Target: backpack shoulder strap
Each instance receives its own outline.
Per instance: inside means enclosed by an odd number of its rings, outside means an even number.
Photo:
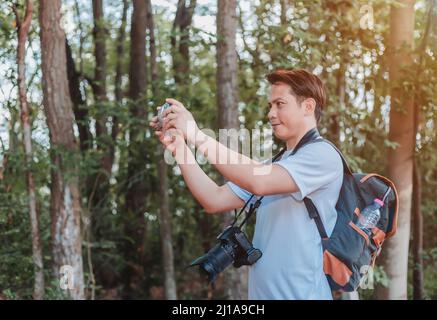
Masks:
[[[310,218],[314,220],[321,238],[323,239],[327,239],[328,237],[327,233],[317,209],[314,204],[312,200],[307,197],[306,196],[303,200],[308,212]]]
[[[317,209],[313,202],[310,198],[306,197],[303,200],[309,215],[310,219],[314,219],[315,224],[322,239],[327,239],[328,237],[327,233]],[[331,142],[323,138],[319,138],[311,141],[306,144],[309,144],[319,142],[325,142],[329,144],[337,151],[340,156],[342,160],[343,166],[343,170],[344,174],[352,175],[352,172],[349,167],[346,160],[340,150]]]

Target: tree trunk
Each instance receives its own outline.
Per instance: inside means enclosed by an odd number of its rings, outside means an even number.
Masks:
[[[93,233],[98,240],[101,236],[98,226],[102,214],[109,205],[108,201],[109,183],[112,167],[113,156],[110,153],[112,143],[106,125],[108,121],[106,106],[108,100],[107,96],[106,83],[107,56],[106,49],[106,31],[104,19],[103,0],[93,0],[93,12],[94,22],[93,35],[94,39],[95,70],[94,78],[92,81],[92,85],[96,106],[98,110],[96,117],[96,128],[97,148],[102,152],[99,161],[101,170],[96,174],[90,177],[87,185],[90,187],[88,191],[88,197],[92,204],[92,223]]]
[[[418,300],[424,300],[424,286],[423,263],[423,219],[421,211],[421,176],[420,169],[416,156],[414,160],[413,175],[413,200],[412,204],[413,226],[413,274],[413,299]]]
[[[25,47],[32,18],[33,10],[33,2],[30,0],[26,0],[26,11],[24,20],[21,19],[15,7],[14,10],[16,15],[18,39],[17,56],[18,77],[17,81],[19,94],[19,100],[21,112],[21,118],[23,129],[23,141],[25,157],[26,171],[26,178],[28,193],[28,199],[32,238],[32,250],[35,273],[34,289],[33,298],[37,300],[43,300],[44,292],[43,256],[39,228],[36,194],[34,180],[31,167],[32,161],[32,150],[31,127],[29,116],[30,111],[27,99],[26,74],[26,68],[25,61],[26,49]]]
[[[196,0],[190,0],[187,6],[187,0],[179,0],[178,2],[176,14],[172,29],[171,42],[173,63],[173,67],[175,82],[179,85],[186,85],[190,82],[188,80],[190,67],[189,50],[189,29],[191,25],[195,7],[197,2]]]
[[[80,88],[80,76],[76,69],[74,60],[72,56],[71,47],[66,39],[67,71],[69,86],[75,119],[78,127],[79,135],[80,148],[83,153],[90,148],[92,135],[89,129],[88,118],[88,111],[86,106],[86,102],[83,97]]]
[[[423,218],[421,210],[422,196],[422,176],[419,161],[419,151],[414,153],[413,176],[413,199],[412,206],[413,228],[413,299],[418,300],[422,300],[425,298],[424,285],[423,257]],[[421,73],[424,68],[422,65],[428,42],[429,35],[432,22],[433,10],[437,3],[437,0],[433,0],[429,2],[428,16],[420,47],[418,51],[419,57],[419,61],[417,69],[417,80],[420,81]],[[413,142],[416,146],[416,136],[420,129],[420,121],[421,111],[420,107],[422,104],[420,90],[416,84],[416,89],[414,115],[414,133]]]
[[[103,4],[103,0],[93,0],[93,9],[94,25],[93,34],[95,46],[95,57],[96,61],[95,68],[95,73],[93,81],[94,82],[93,89],[97,106],[98,106],[98,114],[96,124],[96,134],[98,138],[107,134],[106,121],[107,121],[104,108],[104,104],[107,100],[106,87],[106,70],[107,66],[106,59],[106,33],[104,19]]]
[[[174,257],[172,243],[171,213],[170,212],[168,190],[167,165],[164,160],[164,154],[162,150],[159,154],[158,173],[160,181],[159,191],[160,199],[160,230],[163,259],[165,286],[165,295],[167,300],[177,300],[177,291],[174,266]]]
[[[163,260],[165,284],[164,286],[166,299],[171,300],[177,300],[177,291],[174,267],[174,258],[172,242],[172,229],[171,227],[172,221],[169,204],[167,165],[164,160],[164,151],[162,145],[158,145],[158,168],[159,186],[160,208],[160,231]],[[154,23],[152,7],[150,0],[146,0],[147,14],[147,18],[149,33],[150,61],[151,70],[152,90],[155,101],[160,97],[158,90],[158,69],[154,30]]]
[[[288,0],[280,0],[280,9],[281,7],[280,14],[280,18],[281,26],[286,27],[287,23],[287,12],[289,4],[288,5]]]
[[[114,83],[115,89],[115,99],[118,104],[120,104],[123,97],[121,83],[123,72],[122,64],[125,51],[126,22],[127,18],[127,13],[129,6],[128,0],[123,0],[122,22],[121,23],[117,40],[117,45],[116,50],[117,56],[116,67],[116,71]],[[115,115],[113,118],[112,139],[114,143],[110,145],[115,146],[115,141],[119,131],[118,124],[118,120]],[[114,150],[111,151],[112,159],[114,156]]]
[[[413,47],[414,15],[414,0],[401,0],[402,7],[392,5],[390,17],[390,41],[389,46],[391,50],[389,60],[390,81],[392,86],[391,93],[390,124],[389,140],[399,144],[397,148],[388,150],[388,175],[396,185],[399,195],[399,211],[397,234],[387,242],[382,252],[381,260],[385,271],[390,281],[388,287],[376,286],[376,296],[380,299],[407,299],[408,247],[409,249],[412,187],[414,148],[413,138],[414,132],[414,100],[412,95],[407,93],[407,88],[402,88],[403,68],[408,67],[412,64],[412,56],[410,51]]]
[[[74,140],[73,127],[73,108],[69,92],[66,65],[65,34],[60,25],[61,13],[61,0],[41,0],[39,9],[42,67],[43,103],[50,135],[52,161],[54,165],[51,174],[51,199],[50,208],[52,220],[52,246],[54,258],[54,271],[56,278],[65,283],[68,292],[73,299],[84,299],[84,286],[82,256],[82,242],[80,224],[81,208],[75,157],[78,157],[78,149]],[[58,277],[64,271],[62,279]]]
[[[217,96],[219,129],[239,129],[238,112],[237,55],[236,48],[236,31],[237,25],[236,0],[218,0],[217,23]],[[225,283],[227,294],[229,299],[247,299],[247,271],[247,267],[243,267],[239,269],[229,268],[225,274]],[[233,220],[233,215],[231,211],[224,214],[223,227],[228,226]]]
[[[144,213],[146,209],[146,197],[148,190],[146,181],[150,180],[147,178],[146,164],[150,161],[144,139],[144,130],[147,120],[147,111],[145,105],[145,98],[147,90],[146,38],[147,17],[146,4],[144,0],[134,0],[131,25],[131,42],[129,78],[129,93],[131,108],[130,107],[131,116],[134,120],[129,129],[128,170],[128,183],[125,202],[126,206],[125,233],[134,240],[125,242],[125,250],[127,265],[124,278],[127,290],[126,294],[130,299],[135,293],[135,289],[144,281],[144,271],[143,267],[144,259],[144,244],[146,225],[146,221],[144,217]]]

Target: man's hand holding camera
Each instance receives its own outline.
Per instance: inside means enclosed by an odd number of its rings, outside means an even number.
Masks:
[[[178,134],[182,134],[184,139],[185,139],[189,142],[194,143],[195,141],[195,136],[199,129],[194,119],[192,114],[186,109],[182,103],[174,99],[166,99],[167,107],[160,113],[162,107],[158,107],[158,116],[153,117],[150,125],[152,128],[157,129],[156,133],[158,137],[163,134],[166,135],[172,135],[176,132],[170,129],[176,129]],[[161,142],[167,147],[162,140]]]
[[[166,101],[166,105],[157,108],[159,114],[151,119],[150,126],[156,130],[155,134],[156,134],[160,141],[165,147],[168,150],[176,157],[183,156],[185,147],[187,147],[185,141],[194,143],[196,133],[200,131],[192,115],[185,107],[182,103],[174,99],[167,98]],[[164,111],[160,109],[164,107]]]

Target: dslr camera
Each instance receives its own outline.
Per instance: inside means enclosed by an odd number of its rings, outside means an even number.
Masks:
[[[242,232],[240,228],[232,225],[229,225],[216,239],[220,242],[205,254],[192,262],[189,266],[190,267],[197,265],[203,273],[207,275],[209,282],[212,283],[216,280],[217,275],[231,264],[236,268],[238,268],[244,265],[253,265],[262,256],[262,252],[258,249],[254,248],[252,244],[248,239],[246,235]]]

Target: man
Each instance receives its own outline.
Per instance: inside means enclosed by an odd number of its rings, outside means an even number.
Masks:
[[[181,170],[184,179],[190,191],[208,213],[224,212],[236,208],[241,208],[251,195],[265,196],[258,209],[253,244],[263,252],[263,257],[249,268],[249,299],[333,299],[323,268],[323,258],[321,240],[315,222],[310,219],[303,201],[304,197],[309,197],[317,207],[328,236],[332,233],[337,218],[335,206],[338,199],[343,177],[343,170],[341,158],[334,148],[326,143],[315,143],[304,145],[295,155],[289,156],[302,137],[317,126],[326,102],[326,93],[322,83],[318,77],[304,70],[277,70],[266,77],[271,85],[268,118],[273,129],[274,135],[285,143],[286,149],[280,160],[271,165],[258,162],[227,148],[202,132],[195,125],[195,130],[189,130],[187,124],[195,123],[191,114],[180,102],[173,99],[166,99],[173,106],[164,112],[165,117],[163,128],[156,132],[161,141],[173,154]],[[229,182],[224,185],[219,186],[205,174],[195,161],[194,156],[183,139],[193,143]],[[239,163],[227,162],[228,153],[232,159],[240,159]],[[156,128],[158,118],[154,117],[150,125]]]

